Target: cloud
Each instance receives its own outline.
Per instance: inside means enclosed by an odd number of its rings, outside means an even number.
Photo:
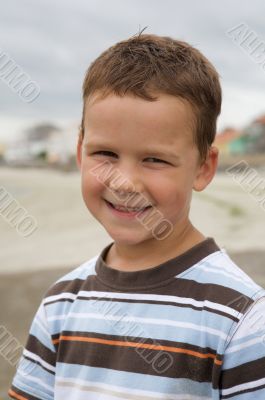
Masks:
[[[97,0],[53,1],[49,0],[29,1],[10,0],[2,7],[0,17],[0,48],[9,54],[41,87],[41,95],[33,104],[26,104],[0,80],[0,138],[2,133],[1,120],[38,118],[52,120],[72,118],[74,120],[80,119],[81,109],[81,87],[85,72],[90,62],[109,46],[138,32],[140,28],[148,26],[147,32],[170,36],[188,41],[199,49],[213,62],[220,74],[225,93],[223,108],[222,124],[231,123],[237,124],[242,122],[238,108],[234,101],[242,97],[242,93],[246,93],[251,104],[256,104],[251,108],[253,116],[258,105],[256,99],[263,99],[261,92],[265,82],[265,72],[241,49],[227,36],[226,31],[244,21],[265,43],[265,30],[264,25],[265,3],[259,0],[254,0],[250,3],[246,0],[225,0],[221,2],[189,0],[182,1],[178,0],[133,0]],[[242,115],[250,115],[247,101],[240,101]]]

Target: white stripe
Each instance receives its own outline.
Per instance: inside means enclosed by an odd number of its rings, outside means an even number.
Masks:
[[[184,395],[186,394],[169,394],[153,392],[149,391],[126,388],[120,386],[116,386],[107,384],[100,382],[96,382],[86,381],[78,379],[66,378],[58,378],[57,385],[64,386],[65,383],[77,388],[79,390],[86,390],[93,391],[93,388],[102,389],[111,392],[116,392],[116,396],[123,399],[132,398],[138,399],[141,395],[144,399],[150,398],[150,400],[155,399],[160,400],[210,400],[210,397],[194,396],[190,394]],[[109,393],[111,394],[115,396],[115,393]]]
[[[66,315],[56,315],[48,318],[49,321],[59,320],[63,320],[68,317],[69,318],[75,318],[79,319],[80,318],[87,319],[91,318],[101,320],[117,321],[128,322],[138,322],[142,324],[153,324],[167,326],[172,326],[181,328],[185,328],[193,329],[198,331],[205,332],[218,336],[225,340],[230,339],[227,335],[223,333],[218,330],[204,326],[193,324],[194,323],[179,322],[166,319],[159,319],[136,317],[129,317],[120,315],[116,316],[94,313],[70,313]]]
[[[232,272],[233,275],[239,277],[245,278],[247,282],[253,282],[253,280],[240,268],[239,268],[229,256],[225,250],[225,252],[221,252],[220,251],[218,257],[216,257],[217,261],[216,263],[216,259],[213,264],[212,262],[211,265],[207,260],[205,264],[210,264],[213,268],[220,268],[220,267],[228,272]]]
[[[264,305],[265,298],[260,298],[250,306],[245,315],[239,323],[237,330],[233,337],[233,341],[240,340],[247,338],[251,335],[259,336],[264,335],[265,331],[265,303]]]
[[[28,356],[29,358],[39,362],[42,366],[48,369],[53,372],[55,372],[55,367],[49,364],[45,361],[39,356],[31,352],[26,349],[24,349],[23,354],[24,356]]]
[[[252,285],[256,283],[241,269],[237,266],[227,254],[221,253],[223,254],[219,254],[219,257],[215,259],[213,264],[212,260],[210,260],[210,263],[207,259],[206,261],[202,260],[203,261],[199,263],[199,268],[206,266],[206,267],[210,267],[212,270],[223,271],[225,270],[230,275],[234,277],[240,278],[245,282],[252,283]]]
[[[43,387],[53,394],[54,394],[54,388],[51,386],[44,383],[41,379],[31,376],[22,374],[22,379],[23,385],[25,380],[28,381],[34,382]],[[32,386],[29,386],[27,383],[27,387],[28,385],[32,390]],[[19,369],[18,372],[19,374]]]
[[[263,378],[261,379],[243,384],[237,385],[231,388],[222,390],[222,395],[227,395],[231,394],[248,389],[252,389],[257,388],[265,384],[265,378]],[[255,399],[255,394],[254,397]]]
[[[47,328],[43,326],[42,321],[37,317],[36,317],[34,322],[37,324],[40,329],[46,336],[49,340],[50,342],[51,337],[49,332],[48,332]]]
[[[99,390],[93,391],[95,392],[89,391],[81,391],[80,388],[76,387],[69,387],[70,383],[69,384],[65,384],[65,386],[60,385],[56,386],[56,399],[77,400],[117,400],[117,396],[112,396],[109,392],[103,393],[102,389],[100,394]],[[124,398],[118,400],[125,400]]]
[[[45,305],[46,303],[58,300],[65,299],[71,299],[75,300],[77,294],[75,294],[67,292],[63,292],[59,294],[47,297],[43,300],[43,304]]]
[[[221,311],[232,316],[239,318],[243,315],[235,310],[227,306],[226,306],[206,300],[202,301],[197,301],[191,298],[186,298],[174,296],[160,295],[141,294],[127,293],[105,292],[93,291],[80,291],[77,297],[84,297],[88,298],[93,297],[98,297],[97,301],[101,299],[104,300],[104,298],[109,298],[111,299],[116,298],[128,300],[128,299],[137,300],[142,300],[179,303],[180,304],[187,304],[192,305],[198,307],[207,307],[216,310]]]
[[[239,351],[243,349],[254,345],[259,343],[263,343],[264,342],[264,338],[262,337],[257,337],[241,344],[236,345],[232,346],[225,351],[225,354],[233,353],[237,351]]]
[[[217,274],[221,276],[225,276],[231,279],[231,278],[235,281],[237,281],[243,283],[244,283],[244,285],[250,288],[253,288],[253,283],[249,282],[248,282],[244,279],[241,278],[243,277],[237,277],[230,273],[227,273],[221,270],[222,269],[217,270],[213,268],[209,268],[201,265],[200,270],[207,272],[209,272]]]

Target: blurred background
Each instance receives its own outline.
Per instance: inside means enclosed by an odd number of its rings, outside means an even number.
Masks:
[[[81,196],[79,173],[74,159],[79,125],[81,121],[82,103],[81,87],[87,67],[101,52],[118,41],[128,38],[147,26],[145,33],[164,35],[187,41],[202,51],[218,70],[223,90],[223,104],[215,143],[221,151],[217,176],[204,192],[194,194],[191,212],[192,222],[208,236],[214,237],[219,246],[225,248],[238,265],[265,288],[265,243],[264,238],[265,204],[265,3],[261,0],[225,0],[221,2],[188,0],[184,2],[177,0],[111,0],[78,0],[72,1],[52,0],[26,1],[11,0],[1,4],[0,24],[0,308],[0,399],[7,399],[6,392],[15,371],[14,359],[25,343],[31,321],[45,292],[55,280],[97,254],[112,240],[94,218],[87,212]],[[17,214],[8,208],[8,204],[19,210]],[[24,214],[23,224],[16,221]]]

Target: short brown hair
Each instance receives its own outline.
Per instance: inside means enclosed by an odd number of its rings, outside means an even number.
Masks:
[[[215,68],[201,52],[185,42],[168,37],[163,37],[151,34],[139,34],[116,44],[105,51],[91,64],[86,73],[83,85],[83,113],[80,134],[82,139],[84,135],[84,112],[86,99],[99,92],[102,98],[110,94],[115,94],[120,96],[129,95],[134,95],[149,101],[154,101],[158,98],[153,95],[161,93],[168,94],[184,99],[189,102],[194,112],[195,120],[195,131],[194,140],[198,148],[201,160],[205,160],[209,148],[214,140],[216,132],[216,122],[221,110],[222,93],[218,74]]]

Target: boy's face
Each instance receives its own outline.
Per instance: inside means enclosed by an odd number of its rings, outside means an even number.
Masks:
[[[193,142],[194,118],[190,105],[170,95],[161,94],[157,101],[152,102],[131,96],[122,97],[111,95],[103,99],[92,98],[85,104],[84,139],[79,141],[77,149],[77,162],[81,171],[82,189],[83,198],[89,211],[103,226],[116,243],[132,245],[148,240],[157,240],[150,229],[145,228],[143,217],[152,210],[169,222],[172,232],[165,240],[173,240],[179,236],[189,222],[188,218],[192,189],[203,190],[213,177],[216,168],[217,156],[215,150],[211,150],[207,161],[201,165],[199,161],[199,152]],[[106,200],[116,205],[125,205],[129,207],[135,205],[151,204],[152,208],[141,214],[142,219],[116,211],[107,204]]]

